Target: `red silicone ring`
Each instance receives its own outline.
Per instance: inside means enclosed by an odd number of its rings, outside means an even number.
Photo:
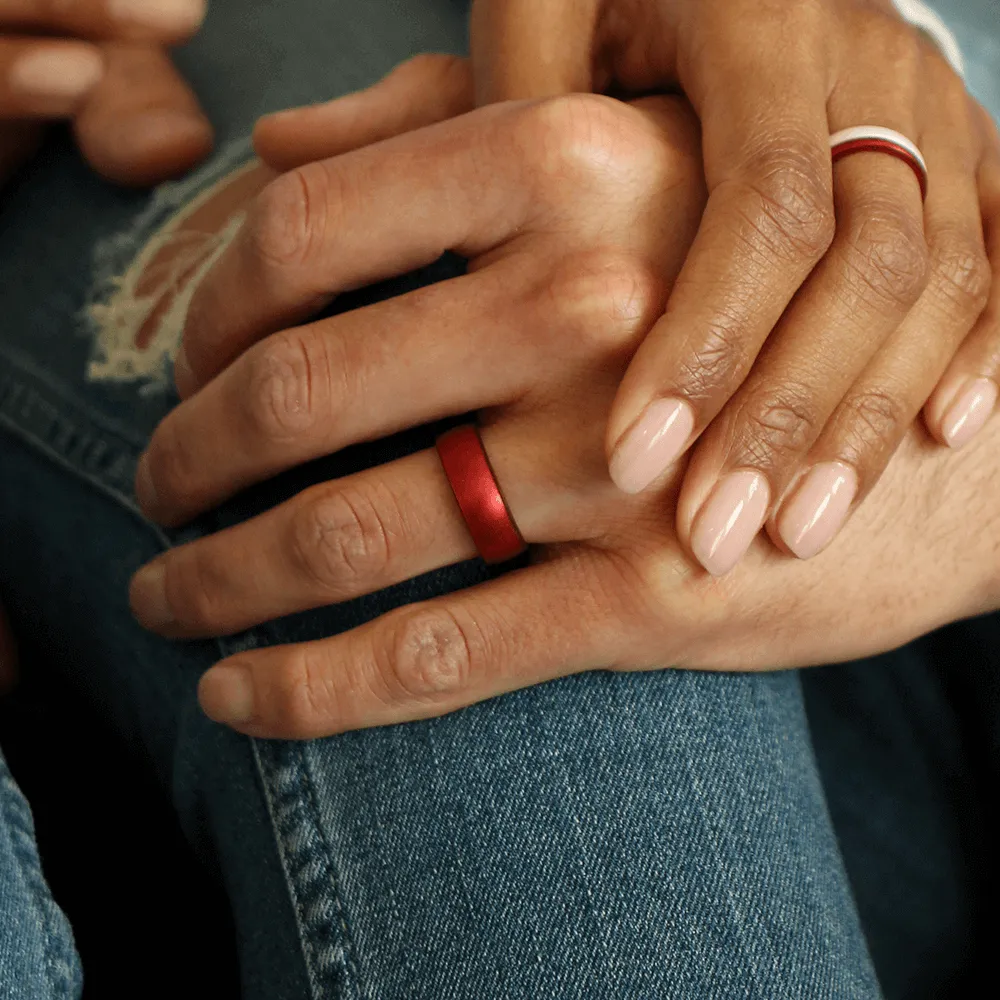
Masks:
[[[523,553],[527,546],[506,504],[488,459],[477,428],[473,425],[465,425],[444,433],[437,441],[437,451],[463,517],[479,553],[487,563],[494,564],[507,561]]]
[[[850,155],[865,152],[879,152],[895,157],[908,165],[913,171],[919,182],[922,198],[926,200],[928,188],[928,179],[927,174],[921,163],[910,151],[890,140],[875,138],[858,138],[841,143],[831,149],[833,164]]]

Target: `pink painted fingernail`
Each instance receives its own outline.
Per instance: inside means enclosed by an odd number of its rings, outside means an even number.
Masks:
[[[842,528],[858,488],[858,478],[852,467],[839,462],[817,464],[806,476],[780,515],[778,526],[780,536],[791,551],[800,559],[810,559],[826,548]]]
[[[611,459],[609,469],[611,477],[620,490],[628,494],[637,494],[654,482],[683,452],[694,428],[694,413],[687,403],[678,399],[659,399],[649,404],[639,419],[618,444]]]
[[[725,575],[735,566],[746,552],[763,525],[769,507],[770,491],[767,479],[759,472],[752,470],[742,470],[730,474],[719,482],[697,516],[692,535],[692,551],[708,572],[715,576]]]
[[[957,394],[955,401],[949,407],[942,422],[942,434],[947,444],[954,449],[962,448],[982,429],[994,411],[1000,391],[996,382],[987,378],[980,378],[973,381]]]
[[[150,29],[174,33],[184,33],[191,32],[198,28],[204,20],[207,7],[206,0],[108,0],[108,10],[114,18]]]

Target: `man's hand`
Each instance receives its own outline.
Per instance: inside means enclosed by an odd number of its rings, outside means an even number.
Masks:
[[[609,416],[608,440],[611,476],[629,494],[650,486],[694,441],[699,441],[682,492],[682,507],[710,505],[748,471],[768,494],[772,537],[787,551],[808,559],[829,542],[875,483],[922,406],[929,429],[944,444],[960,448],[982,427],[995,407],[1000,366],[1000,136],[937,47],[899,18],[885,0],[475,0],[471,46],[479,103],[575,92],[683,90],[700,116],[709,198],[703,223],[663,316],[639,350]],[[926,204],[910,168],[889,155],[871,153],[849,157],[832,169],[829,136],[842,129],[869,124],[891,128],[915,141],[926,157],[930,181]],[[726,572],[731,563],[706,559],[711,572]]]
[[[621,374],[664,302],[700,220],[704,197],[697,128],[683,101],[660,98],[631,107],[593,96],[492,107],[329,160],[293,169],[263,193],[240,236],[195,295],[185,336],[182,378],[186,400],[159,428],[140,467],[136,489],[147,513],[164,524],[180,524],[248,485],[320,455],[443,416],[479,409],[485,444],[514,516],[537,556],[533,566],[481,587],[396,611],[345,635],[309,644],[243,653],[211,670],[201,684],[202,703],[212,717],[258,736],[308,737],[436,715],[515,688],[590,668],[645,669],[673,665],[714,669],[756,669],[846,659],[894,646],[943,622],[996,605],[997,589],[989,554],[1000,544],[1000,517],[982,485],[997,470],[979,443],[962,456],[934,449],[914,430],[873,499],[835,547],[811,563],[799,563],[758,542],[743,565],[723,581],[706,576],[688,554],[696,543],[717,551],[740,544],[738,521],[720,510],[698,517],[678,503],[679,472],[654,490],[623,498],[607,475],[602,434]],[[141,623],[164,634],[189,637],[228,633],[292,612],[352,598],[475,554],[435,452],[425,452],[311,490],[253,521],[172,551],[139,572],[132,585],[132,606]],[[337,317],[295,327],[336,292],[418,267],[450,248],[470,257],[467,276]],[[307,123],[337,114],[326,107],[293,115],[304,149],[323,155]],[[434,105],[401,117],[411,122],[448,112],[440,91]],[[370,132],[370,120],[356,99],[346,118]],[[732,502],[759,509],[760,497],[750,488]],[[393,105],[376,89],[372,107]]]
[[[164,48],[189,39],[200,25],[205,13],[205,0],[89,0],[8,0],[0,5],[0,185],[34,153],[49,121],[72,121],[81,151],[98,173],[118,183],[140,186],[156,183],[191,167],[210,152],[213,132],[190,89],[174,68]]]

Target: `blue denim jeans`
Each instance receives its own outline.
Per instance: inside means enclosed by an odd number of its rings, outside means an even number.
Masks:
[[[65,139],[55,139],[0,207],[0,527],[0,590],[17,632],[42,653],[56,683],[111,723],[151,764],[195,848],[228,892],[238,932],[244,995],[251,1000],[468,1000],[715,998],[889,998],[945,995],[975,955],[980,860],[966,833],[985,761],[997,759],[995,693],[979,687],[997,668],[997,623],[969,623],[888,657],[807,674],[714,675],[669,671],[631,675],[597,672],[535,687],[433,720],[300,743],[251,740],[208,722],[196,705],[196,680],[212,662],[241,648],[311,639],[351,628],[395,606],[477,582],[488,572],[478,562],[450,568],[366,598],[264,625],[232,639],[180,645],[149,635],[133,623],[126,604],[129,575],[165,547],[243,520],[305,487],[429,445],[436,428],[422,428],[324,459],[250,491],[181,532],[165,533],[140,516],[131,490],[135,463],[156,424],[177,400],[155,366],[115,365],[98,333],[97,308],[114,292],[115,276],[167,215],[247,154],[241,144],[259,113],[364,86],[412,52],[463,48],[465,11],[463,0],[215,0],[205,31],[179,58],[220,130],[220,154],[192,182],[146,195],[112,189],[89,174]],[[0,998],[76,997],[82,980],[69,928],[44,887],[26,805],[4,769],[0,773]],[[998,32],[972,31],[988,0],[976,0],[958,18],[981,93],[996,85]],[[447,259],[421,273],[343,298],[340,310],[455,273]],[[938,665],[957,659],[967,682],[941,681]]]

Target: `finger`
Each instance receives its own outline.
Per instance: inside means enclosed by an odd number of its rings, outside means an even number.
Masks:
[[[547,0],[546,4],[531,0],[475,0],[470,17],[470,34],[476,103],[482,105],[506,100],[554,96],[565,93],[602,91],[607,82],[607,73],[595,79],[593,51],[601,5],[597,0]]]
[[[469,257],[499,243],[528,218],[531,189],[513,157],[494,157],[488,145],[498,139],[499,130],[491,128],[490,119],[518,113],[518,106],[504,105],[478,112],[476,129],[462,117],[298,169],[278,178],[259,196],[243,228],[193,296],[174,377],[182,397],[191,394],[258,339],[306,319],[338,293],[430,264],[447,248]],[[481,175],[484,155],[494,164],[489,186],[469,181]],[[253,287],[253,296],[236,292]]]
[[[143,626],[164,635],[189,638],[232,634],[265,621],[368,594],[444,566],[474,557],[476,551],[435,451],[425,451],[381,467],[309,489],[287,503],[255,519],[193,543],[171,550],[135,575],[129,596],[134,615]]]
[[[987,304],[972,332],[960,347],[924,411],[927,425],[940,442],[954,448],[962,448],[984,427],[996,408],[1000,378],[1000,141],[995,152],[990,154],[980,169],[979,180],[986,246],[992,273]]]
[[[688,89],[702,120],[706,170],[710,195],[702,224],[663,316],[638,351],[624,379],[609,422],[608,435],[611,476],[623,491],[636,493],[651,485],[683,452],[743,382],[762,345],[794,295],[827,250],[835,232],[826,102],[828,69],[814,54],[827,51],[817,4],[785,6],[763,19],[727,17],[716,25],[709,16],[703,30],[713,29],[712,40],[696,48],[706,54],[691,72]],[[782,60],[771,60],[775,36],[785,40]],[[733,22],[744,26],[734,38]]]
[[[935,180],[927,200],[926,217],[931,256],[929,284],[914,310],[847,393],[812,451],[809,471],[802,477],[770,526],[772,534],[799,558],[810,558],[827,546],[874,486],[958,348],[981,314],[990,284],[989,265],[982,236],[979,195],[975,183],[976,155],[960,132],[960,113],[939,107],[940,130],[927,135],[927,162]]]
[[[714,575],[725,575],[748,548],[768,512],[770,499],[782,496],[845,395],[910,312],[924,288],[928,254],[924,234],[924,210],[919,183],[906,165],[884,154],[864,154],[841,160],[833,175],[838,232],[831,249],[804,286],[758,356],[752,372],[698,444],[700,459],[692,464],[685,479],[680,510],[697,510],[688,535],[684,521],[680,526],[698,560]],[[890,109],[867,111],[857,101],[864,93],[852,93],[838,119],[889,121],[896,130],[916,134],[913,120],[892,121]],[[969,180],[967,163],[938,162],[937,183],[943,187]],[[755,502],[746,505],[736,483],[755,487]],[[964,210],[961,198],[952,198]]]
[[[104,58],[96,46],[82,41],[32,38],[0,37],[0,119],[55,119],[68,117],[75,113],[98,85],[105,72]]]
[[[161,523],[181,524],[251,484],[354,443],[382,438],[405,428],[511,400],[536,378],[537,339],[518,332],[516,317],[498,315],[506,283],[515,280],[507,268],[498,273],[482,272],[436,285],[272,337],[248,350],[204,389],[168,415],[154,434],[137,475],[137,493],[146,513]],[[478,317],[470,337],[469,316]]]
[[[103,80],[90,94],[74,123],[74,132],[83,155],[100,174],[117,183],[130,186],[149,186],[183,173],[205,158],[212,149],[213,130],[191,89],[176,70],[168,54],[153,46],[107,44],[104,49],[107,67]]]
[[[0,29],[36,30],[100,40],[122,40],[155,42],[161,44],[176,44],[193,36],[203,22],[206,11],[206,0],[70,0],[4,0],[0,10]]]
[[[254,146],[261,159],[274,169],[283,172],[310,162],[328,158],[465,113],[473,108],[472,74],[469,60],[447,55],[423,54],[404,62],[372,87],[326,103],[274,113],[261,119],[254,130]]]
[[[198,690],[202,707],[210,717],[251,735],[290,738],[313,738],[351,730],[437,716],[484,699],[561,676],[607,666],[627,652],[617,617],[604,601],[602,589],[592,579],[608,570],[599,556],[583,555],[544,563],[451,596],[397,610],[351,632],[322,641],[243,654],[220,663],[203,677]]]

